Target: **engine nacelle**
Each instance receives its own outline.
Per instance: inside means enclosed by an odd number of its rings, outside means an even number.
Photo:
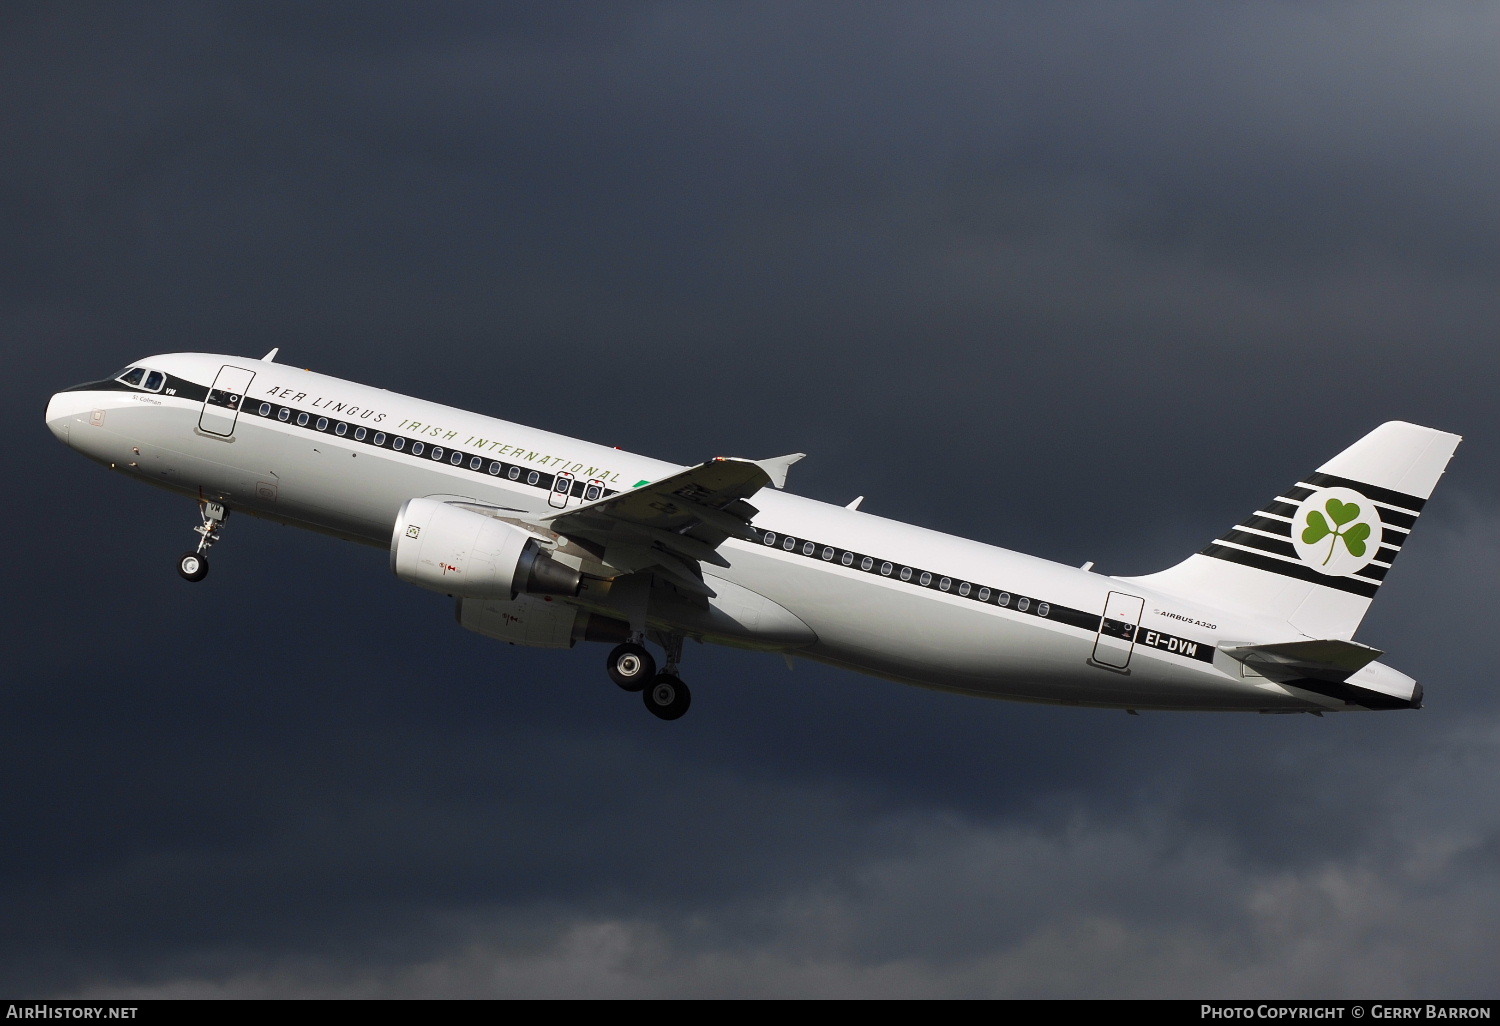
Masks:
[[[522,593],[576,596],[581,580],[579,572],[554,560],[533,535],[518,527],[474,511],[435,499],[411,498],[403,506],[395,521],[391,546],[391,568],[398,577],[422,587],[448,595],[509,600]]]
[[[457,619],[463,627],[494,639],[523,646],[547,648],[571,648],[578,639],[580,618],[586,619],[589,615],[571,604],[522,594],[512,600],[459,598],[456,608]]]

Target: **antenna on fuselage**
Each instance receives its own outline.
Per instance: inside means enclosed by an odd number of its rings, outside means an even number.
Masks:
[[[269,351],[265,356],[261,358],[263,362],[275,362],[275,357],[279,351],[279,346]]]

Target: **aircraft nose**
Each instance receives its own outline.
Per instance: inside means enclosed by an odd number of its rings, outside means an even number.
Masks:
[[[49,399],[45,417],[48,428],[61,440],[66,444],[70,442],[70,427],[72,420],[78,411],[74,408],[77,406],[76,395],[65,392],[58,392]]]

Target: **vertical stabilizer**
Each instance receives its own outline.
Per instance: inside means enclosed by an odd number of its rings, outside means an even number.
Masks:
[[[1413,528],[1461,438],[1453,434],[1394,420],[1382,425],[1263,506],[1188,560],[1160,573],[1133,579],[1147,586],[1223,608],[1248,611],[1286,621],[1310,638],[1350,639]]]

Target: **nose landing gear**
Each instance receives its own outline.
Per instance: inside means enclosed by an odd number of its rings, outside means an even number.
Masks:
[[[229,515],[229,509],[220,503],[200,500],[200,513],[204,522],[194,530],[202,537],[196,550],[186,553],[179,558],[178,572],[185,579],[191,582],[202,581],[207,575],[210,566],[205,553],[219,538],[219,532]]]

